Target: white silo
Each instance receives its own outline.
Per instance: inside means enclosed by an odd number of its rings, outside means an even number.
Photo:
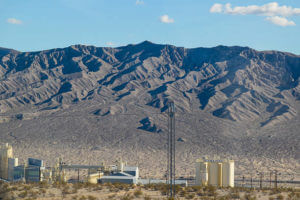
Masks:
[[[209,159],[205,158],[203,159],[198,159],[196,162],[196,179],[195,184],[198,185],[211,185],[221,187],[234,187],[234,161],[232,160],[227,160],[229,159],[223,160],[218,158],[216,159]]]
[[[9,179],[8,169],[9,167],[9,162],[8,164],[9,158],[13,158],[13,150],[12,146],[7,143],[4,145],[0,145],[0,178],[7,180]]]
[[[227,160],[223,162],[223,171],[222,175],[223,181],[223,186],[226,187],[234,187],[234,161],[232,160]]]
[[[208,176],[208,185],[218,186],[219,178],[218,173],[219,175],[219,167],[217,162],[211,162],[209,163]]]
[[[196,185],[207,185],[208,181],[208,163],[203,161],[202,159],[198,159],[196,162]]]

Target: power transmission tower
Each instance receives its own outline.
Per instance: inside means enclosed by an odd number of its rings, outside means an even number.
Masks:
[[[168,104],[168,165],[167,176],[169,187],[169,196],[170,198],[174,198],[175,196],[175,106],[173,101],[170,101]]]

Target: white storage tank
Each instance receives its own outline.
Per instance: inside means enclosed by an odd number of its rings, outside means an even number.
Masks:
[[[196,185],[207,185],[208,181],[208,164],[207,162],[203,162],[203,160],[197,160],[196,165]]]
[[[195,184],[198,185],[211,185],[221,187],[234,187],[234,162],[233,160],[214,158],[216,159],[212,159],[202,158],[204,159],[200,159],[196,160],[196,179]]]
[[[13,158],[13,150],[12,146],[7,143],[4,145],[0,145],[0,178],[7,180],[10,178],[8,170],[9,168],[9,158]]]
[[[232,160],[227,160],[227,161],[223,163],[223,174],[222,179],[223,177],[223,186],[226,187],[234,187],[234,161]]]
[[[219,179],[218,173],[219,175],[219,167],[217,162],[211,162],[209,163],[208,178],[208,185],[218,186],[218,181],[219,183],[218,179]]]

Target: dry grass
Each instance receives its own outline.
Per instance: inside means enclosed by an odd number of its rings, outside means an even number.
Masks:
[[[99,184],[79,183],[57,183],[49,184],[44,182],[36,184],[31,184],[15,183],[11,184],[0,182],[0,198],[9,200],[12,199],[35,199],[50,200],[54,199],[77,200],[97,200],[106,199],[125,200],[142,199],[147,200],[164,199],[168,199],[167,196],[169,189],[168,185],[164,184],[135,185],[121,184],[112,184],[108,183],[100,185]],[[253,189],[236,187],[237,188],[218,188],[211,186],[204,187],[198,186],[182,187],[176,184],[176,199],[180,199],[227,200],[233,199],[252,200],[260,199],[269,200],[296,200],[300,199],[300,189],[286,188],[271,189],[264,188],[263,190],[257,191]]]

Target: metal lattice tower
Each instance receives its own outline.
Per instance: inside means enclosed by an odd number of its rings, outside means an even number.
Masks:
[[[169,197],[174,198],[175,196],[175,106],[173,101],[170,101],[168,104],[168,153],[168,161],[167,174],[167,178],[169,186]]]

